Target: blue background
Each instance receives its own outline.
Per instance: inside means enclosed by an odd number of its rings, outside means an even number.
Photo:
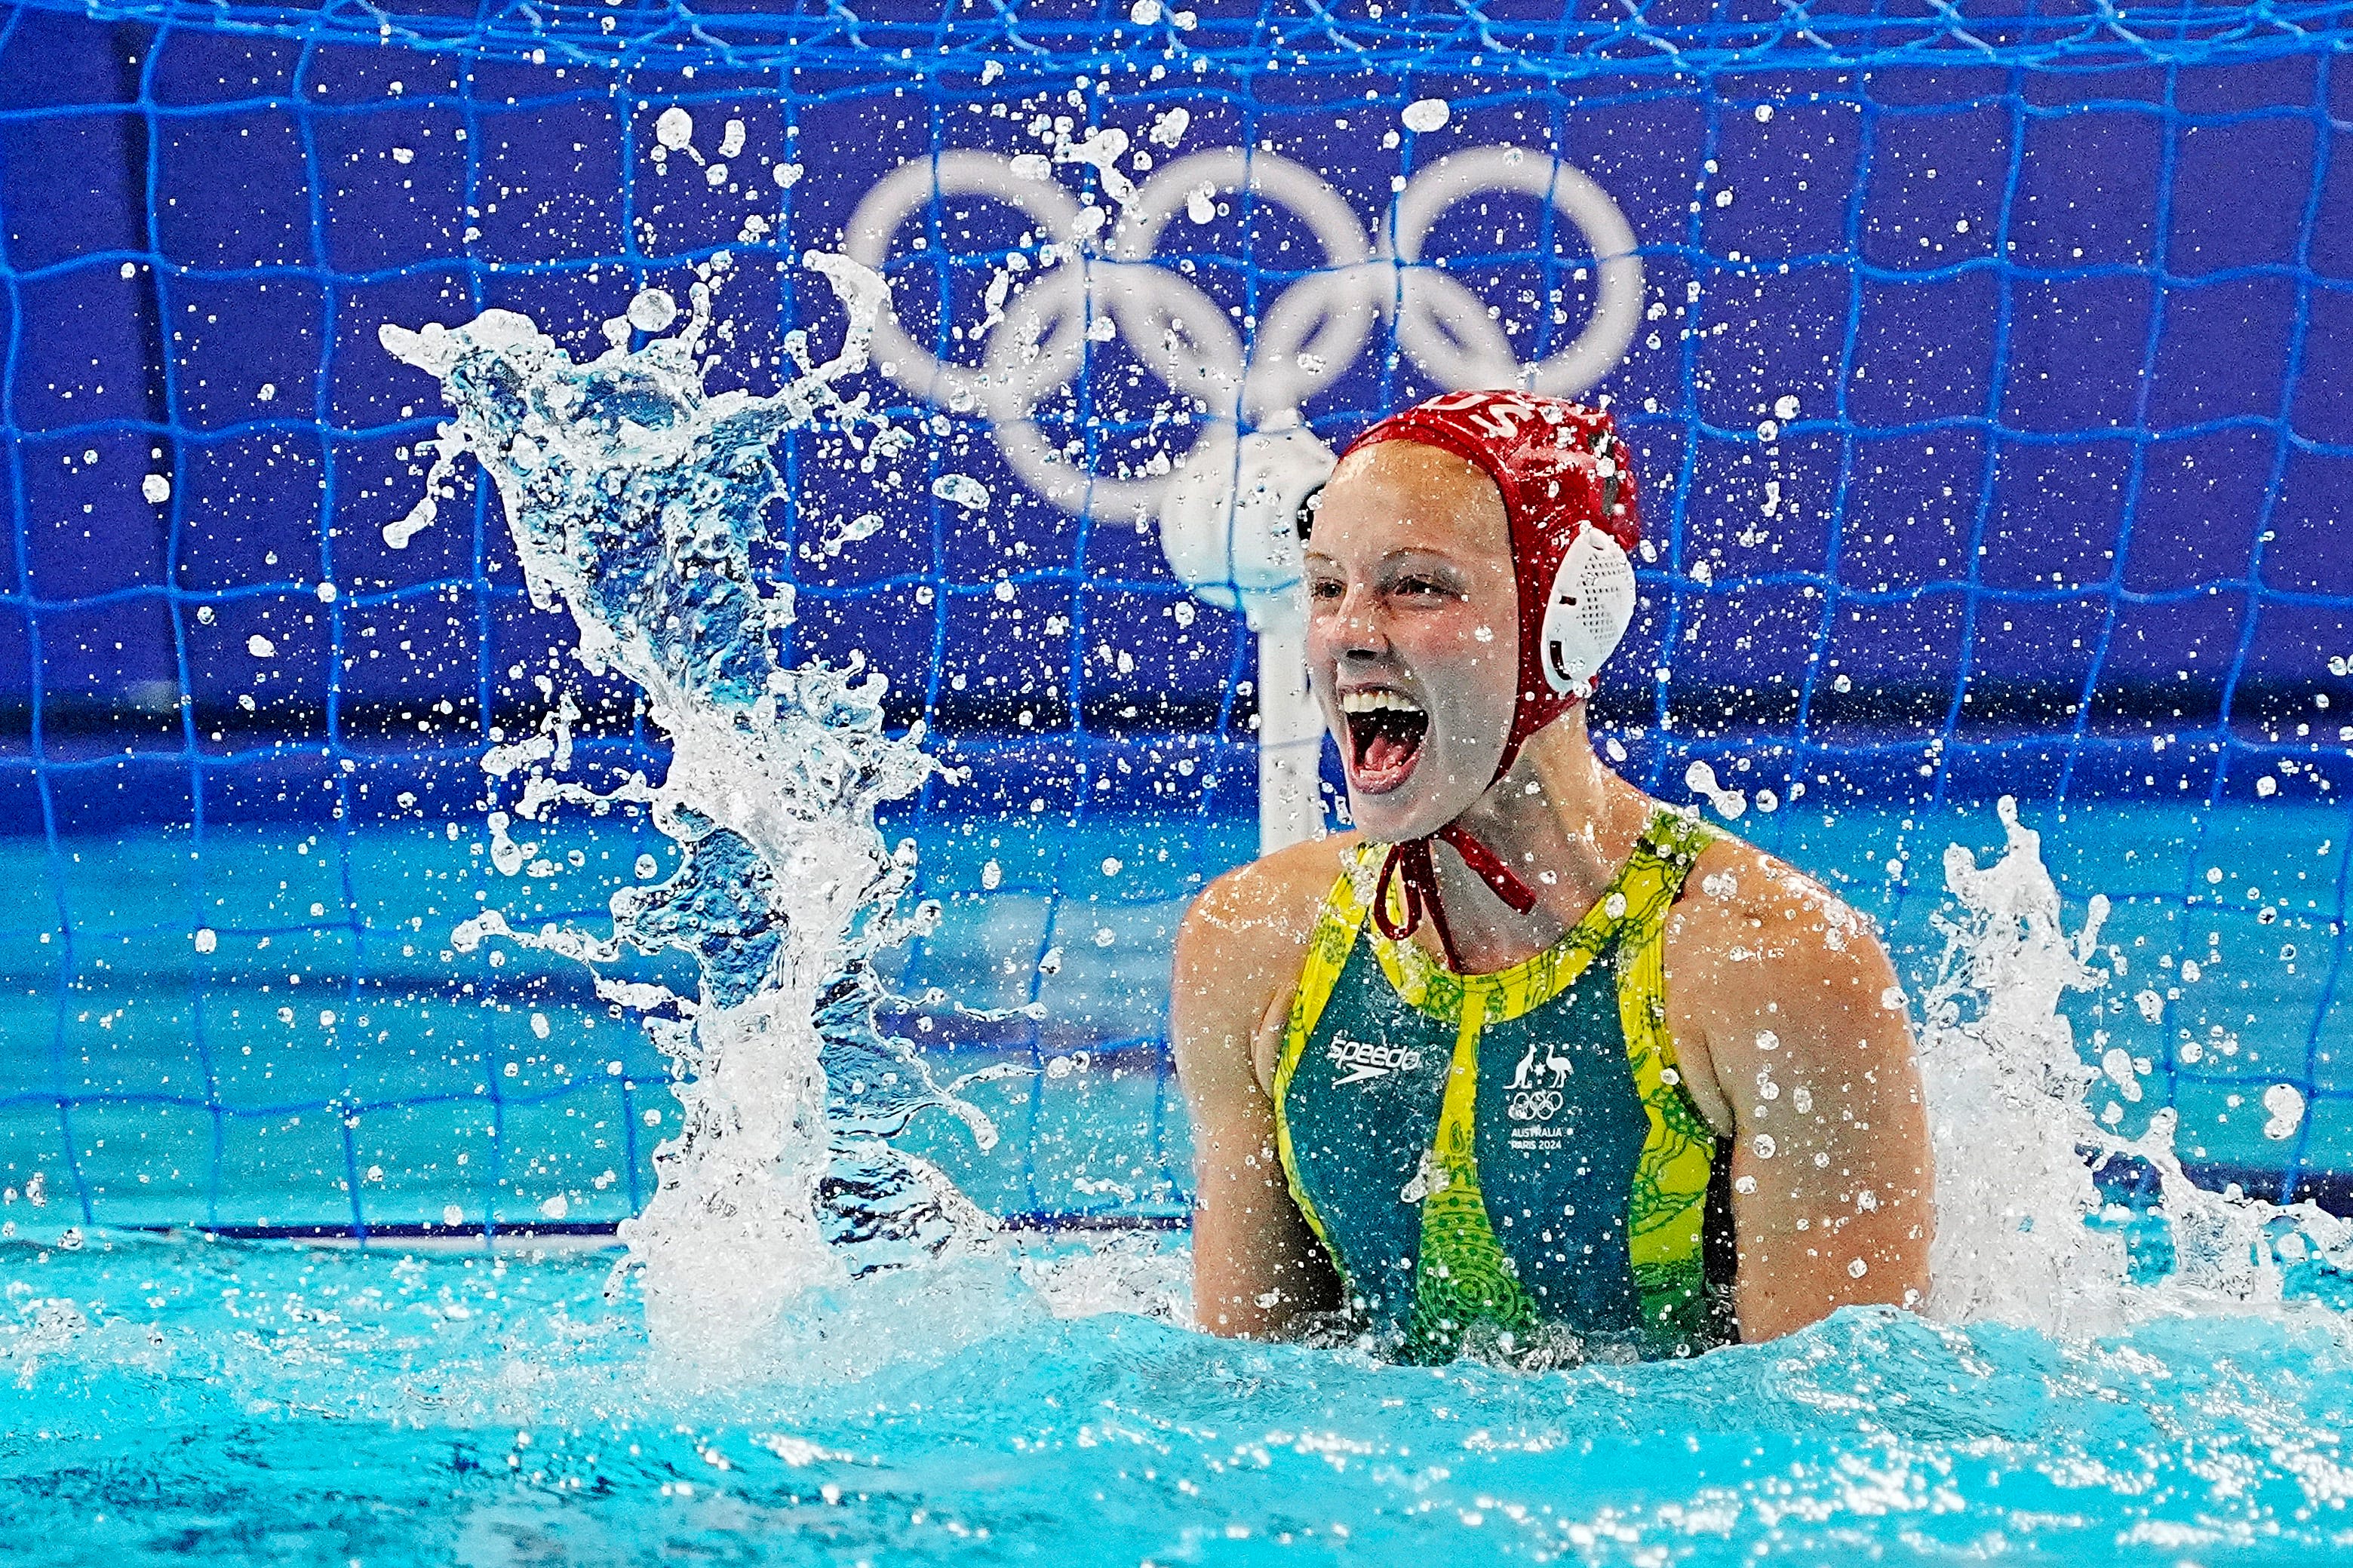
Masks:
[[[0,592],[0,873],[25,894],[0,906],[0,1176],[41,1170],[91,1218],[290,1225],[542,1223],[552,1193],[602,1225],[638,1201],[661,1068],[569,970],[447,955],[447,924],[482,904],[592,919],[652,834],[617,823],[565,837],[586,863],[569,881],[519,889],[481,864],[484,728],[536,722],[541,674],[588,698],[591,767],[662,765],[631,700],[571,663],[565,628],[529,606],[498,514],[479,494],[398,553],[380,535],[417,497],[437,389],[379,348],[376,328],[518,308],[586,354],[601,320],[723,247],[737,254],[715,384],[768,388],[786,327],[839,335],[829,292],[797,265],[892,167],[944,147],[1037,151],[994,104],[1143,132],[1173,105],[1193,117],[1176,151],[1263,146],[1324,174],[1371,229],[1393,189],[1455,150],[1503,142],[1559,153],[1610,192],[1639,237],[1651,316],[1607,393],[1641,450],[1651,541],[1641,612],[1597,709],[1631,777],[1676,801],[1689,760],[1787,803],[1740,823],[1882,918],[1912,981],[1934,970],[1937,854],[1950,838],[1990,849],[1992,795],[2029,796],[2071,904],[2115,894],[2135,965],[2081,1019],[2153,1063],[2147,1110],[2176,1103],[2205,1161],[2296,1185],[2353,1148],[2337,1072],[2345,936],[2353,553],[2334,524],[2353,483],[2353,404],[2334,369],[2353,347],[2353,94],[2327,31],[2300,40],[2210,7],[2126,37],[2055,8],[1971,11],[1969,34],[1858,12],[1651,6],[1644,22],[1356,5],[1313,15],[1207,6],[1189,33],[1087,6],[703,17],[625,5],[480,20],[239,10],[0,11],[0,443],[9,489]],[[1237,616],[1188,603],[1149,534],[1027,497],[978,419],[940,414],[892,492],[792,442],[774,568],[799,588],[798,654],[871,657],[968,782],[934,784],[888,826],[917,836],[952,923],[906,956],[908,978],[986,1003],[1047,1002],[1039,1023],[941,1026],[923,1038],[950,1057],[1091,1066],[1000,1084],[1006,1142],[964,1177],[1002,1208],[1167,1210],[1185,1180],[1160,1036],[1168,929],[1192,888],[1250,852],[1252,643]],[[1528,200],[1457,207],[1430,246],[1483,300],[1566,290],[1567,323],[1532,311],[1515,341],[1534,358],[1581,326],[1579,237]],[[1005,209],[958,200],[903,229],[888,271],[911,331],[965,321],[1024,225]],[[1303,230],[1279,212],[1175,224],[1162,254],[1225,307],[1255,313],[1293,279]],[[1113,457],[1165,394],[1110,342],[1044,423]],[[1384,331],[1306,411],[1333,441],[1431,386]],[[650,155],[658,113],[747,123],[732,191]],[[2265,1143],[2246,1110],[2284,1079],[2316,1104],[2296,1141]],[[874,509],[884,527],[832,558],[797,553],[833,517]],[[976,476],[997,498],[979,525],[928,495],[943,472]],[[2210,978],[2132,1003],[2159,957],[2194,956]],[[1448,126],[1380,145],[1411,100],[1448,98]],[[1767,440],[1757,425],[1785,394],[1801,411]],[[806,173],[780,193],[764,162],[789,155]],[[747,210],[783,226],[738,244]]]
[[[403,787],[441,810],[470,808],[480,722],[529,712],[559,627],[529,610],[495,517],[438,527],[396,554],[379,537],[420,489],[409,453],[438,411],[432,385],[378,347],[376,326],[520,308],[587,353],[596,321],[724,245],[745,259],[722,307],[740,331],[713,376],[768,385],[784,326],[837,331],[828,296],[789,258],[825,244],[877,177],[934,147],[1037,148],[969,101],[1073,112],[1134,132],[1176,104],[1193,117],[1178,150],[1263,145],[1324,173],[1371,226],[1393,182],[1463,146],[1551,147],[1598,178],[1635,226],[1658,318],[1600,387],[1636,434],[1660,556],[1605,706],[1652,780],[1680,776],[1681,745],[1732,737],[1778,770],[1962,787],[2211,797],[2265,771],[2274,742],[2324,767],[2353,689],[2326,661],[2353,654],[2353,553],[2333,525],[2353,448],[2337,363],[2353,329],[2342,72],[2321,52],[2229,66],[2056,70],[1756,71],[1710,80],[1587,73],[1567,86],[1490,68],[1369,73],[1328,52],[1240,74],[1230,50],[1199,74],[1157,47],[1013,68],[983,89],[974,58],[902,69],[628,71],[139,26],[19,10],[0,37],[0,219],[5,237],[5,436],[14,523],[0,581],[0,704],[16,714],[0,763],[0,822],[20,829],[343,809],[382,816]],[[1158,810],[1242,772],[1249,639],[1218,610],[1181,628],[1156,542],[1121,521],[1090,523],[1023,494],[978,420],[955,416],[916,459],[980,477],[999,499],[982,531],[914,485],[889,493],[792,453],[797,494],[777,530],[875,507],[887,525],[830,561],[777,560],[802,585],[804,652],[865,652],[894,679],[900,719],[922,717],[983,763],[969,809],[1068,783],[1091,748],[1151,760],[1206,746],[1203,773],[1118,774],[1123,803]],[[1572,320],[1514,339],[1532,358],[1577,329],[1579,236],[1530,201],[1494,197],[1451,212],[1430,248],[1486,300],[1567,286]],[[1009,209],[963,200],[902,232],[891,277],[912,332],[976,317],[978,294],[1024,226]],[[1255,310],[1285,284],[1293,220],[1264,209],[1170,229],[1219,302]],[[745,197],[650,160],[652,119],[670,102],[750,130],[734,174],[785,226],[760,245],[734,245]],[[1113,343],[1098,345],[1057,430],[1107,447],[1166,395]],[[1383,334],[1306,412],[1333,440],[1430,386]],[[1447,128],[1378,146],[1408,97],[1451,99]],[[807,176],[778,194],[762,163],[795,149]],[[1772,444],[1756,427],[1784,394],[1802,411]],[[168,506],[141,499],[149,471],[172,477]],[[244,649],[257,631],[279,649],[263,668]],[[610,692],[607,732],[634,733]],[[1760,516],[1766,478],[1788,502]]]

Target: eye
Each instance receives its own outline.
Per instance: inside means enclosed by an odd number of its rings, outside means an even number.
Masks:
[[[1340,600],[1345,595],[1345,585],[1336,579],[1323,578],[1310,580],[1306,587],[1310,600],[1329,602]]]
[[[1433,577],[1419,575],[1412,575],[1398,579],[1391,591],[1402,596],[1441,596],[1450,595],[1451,591],[1449,585]]]

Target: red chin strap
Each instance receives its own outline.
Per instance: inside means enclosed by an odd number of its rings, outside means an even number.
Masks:
[[[1575,706],[1580,695],[1556,689],[1542,667],[1539,634],[1556,574],[1581,529],[1598,527],[1631,554],[1641,533],[1630,456],[1607,413],[1564,400],[1513,391],[1444,394],[1383,419],[1359,436],[1341,457],[1382,441],[1405,440],[1449,451],[1473,464],[1496,483],[1505,510],[1518,589],[1517,693],[1513,719],[1491,785],[1507,773],[1528,738]],[[1516,913],[1533,910],[1537,895],[1495,854],[1455,821],[1432,834],[1392,847],[1382,867],[1374,901],[1375,923],[1391,941],[1408,941],[1427,915],[1452,969],[1463,967],[1441,907],[1431,840],[1449,843],[1487,887]],[[1394,883],[1402,912],[1393,921],[1388,910]]]
[[[1392,941],[1407,942],[1427,914],[1434,928],[1449,965],[1460,973],[1464,969],[1442,908],[1430,846],[1433,838],[1451,844],[1498,898],[1518,913],[1526,913],[1535,905],[1537,896],[1494,853],[1457,823],[1449,823],[1434,834],[1393,846],[1383,864],[1373,905],[1374,919],[1380,931]],[[1393,921],[1388,911],[1393,879],[1398,889],[1402,917]]]

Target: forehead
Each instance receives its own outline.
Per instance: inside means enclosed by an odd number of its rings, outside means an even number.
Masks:
[[[1509,525],[1500,492],[1493,479],[1468,459],[1438,447],[1396,439],[1354,452],[1339,465],[1324,490],[1308,547],[1316,552],[1339,556],[1365,550],[1379,552],[1409,546],[1464,556],[1510,555]]]

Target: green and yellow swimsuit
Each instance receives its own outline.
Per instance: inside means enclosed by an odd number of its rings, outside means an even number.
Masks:
[[[1713,832],[1688,816],[1662,808],[1594,908],[1553,948],[1493,975],[1459,974],[1416,945],[1384,938],[1367,915],[1384,846],[1364,845],[1324,901],[1284,1037],[1273,1086],[1280,1152],[1293,1195],[1340,1272],[1351,1310],[1388,1352],[1411,1362],[1445,1361],[1468,1348],[1525,1355],[1563,1339],[1627,1344],[1647,1355],[1688,1355],[1731,1340],[1728,1142],[1719,1140],[1682,1088],[1665,1015],[1663,920]]]

